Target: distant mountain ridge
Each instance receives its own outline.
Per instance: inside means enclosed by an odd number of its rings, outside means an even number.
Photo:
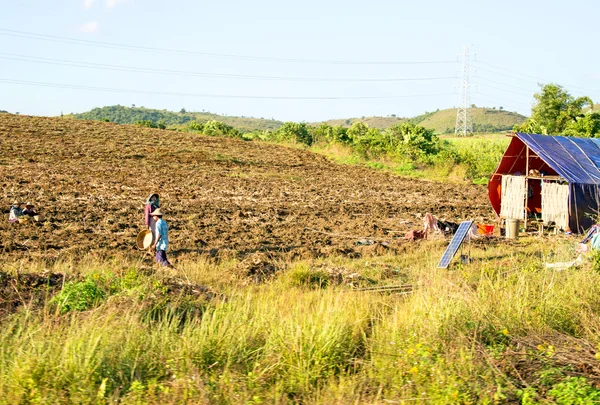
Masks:
[[[181,126],[186,125],[193,121],[204,122],[211,120],[216,120],[235,127],[245,132],[260,130],[276,130],[284,123],[276,120],[260,118],[227,116],[215,114],[208,112],[188,112],[182,109],[179,113],[165,110],[152,109],[141,107],[129,107],[117,105],[95,108],[87,112],[69,115],[75,119],[84,120],[108,121],[123,124],[133,124],[139,121],[151,121],[155,123],[162,121],[168,126]]]
[[[330,125],[339,125],[345,127],[349,127],[356,122],[363,122],[367,124],[371,127],[382,129],[405,122],[410,122],[433,130],[439,134],[443,134],[454,133],[456,119],[457,109],[450,109],[438,110],[431,112],[427,112],[418,116],[410,118],[406,118],[390,116],[386,117],[367,117],[329,120],[324,122]],[[498,132],[512,129],[514,125],[524,122],[528,118],[520,114],[501,109],[489,108],[476,108],[471,109],[475,132]],[[312,125],[317,125],[320,123],[316,123]]]
[[[190,112],[183,110],[176,112],[138,107],[128,107],[118,105],[95,108],[87,112],[70,115],[66,116],[82,120],[106,120],[117,123],[126,124],[133,124],[139,121],[163,122],[167,127],[187,126],[191,121],[205,122],[211,120],[221,121],[244,132],[271,130],[276,130],[283,125],[282,121],[271,119],[219,115],[207,112]],[[437,134],[454,133],[457,109],[444,109],[426,113],[410,118],[405,118],[393,116],[381,117],[368,117],[328,120],[324,122],[332,126],[337,125],[344,127],[348,127],[357,122],[363,122],[374,128],[383,129],[405,122],[410,122],[434,130]],[[518,113],[494,108],[471,108],[475,132],[498,132],[512,129],[514,125],[524,122],[528,118]],[[315,122],[309,125],[317,126],[323,122]]]

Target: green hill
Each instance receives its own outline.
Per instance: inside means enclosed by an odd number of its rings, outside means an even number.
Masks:
[[[186,125],[192,121],[205,122],[211,120],[216,120],[235,127],[242,131],[267,130],[275,130],[281,126],[284,122],[273,120],[260,118],[227,116],[215,114],[207,112],[188,112],[184,110],[180,112],[174,112],[163,110],[152,109],[141,107],[128,107],[118,105],[114,106],[107,106],[99,108],[95,108],[87,112],[69,115],[68,117],[83,120],[106,120],[117,123],[124,124],[133,124],[139,121],[151,121],[155,123],[162,121],[168,126],[173,127]]]
[[[403,118],[391,116],[387,117],[367,117],[329,120],[325,122],[331,125],[339,125],[345,127],[349,127],[354,123],[360,121],[366,123],[371,127],[382,129],[404,122],[410,122],[435,130],[436,133],[453,133],[455,126],[457,109],[445,109],[427,113],[411,118]],[[517,113],[504,110],[491,109],[487,108],[472,108],[472,114],[475,132],[496,132],[510,130],[515,124],[519,124],[525,121],[527,117]]]
[[[282,125],[282,121],[270,119],[247,117],[227,116],[204,112],[188,112],[184,110],[176,112],[138,107],[127,107],[118,105],[96,108],[86,112],[66,116],[82,120],[103,120],[123,124],[133,124],[139,121],[163,122],[170,127],[186,126],[192,121],[205,122],[211,120],[219,121],[234,127],[244,132],[271,130],[276,130]],[[338,125],[344,127],[349,127],[356,122],[361,121],[374,128],[384,129],[405,122],[411,122],[434,130],[440,134],[454,132],[456,116],[456,109],[444,109],[426,113],[412,118],[405,118],[393,116],[383,117],[378,116],[343,119],[333,119],[324,122],[330,125]],[[526,117],[517,113],[503,110],[484,108],[473,108],[472,112],[475,132],[498,132],[512,129],[515,124],[519,124],[526,120]],[[315,126],[320,125],[321,121],[310,124]]]

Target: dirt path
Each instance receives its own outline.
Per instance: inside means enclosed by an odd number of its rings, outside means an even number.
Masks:
[[[159,191],[170,229],[170,240],[173,257],[202,254],[246,256],[256,251],[271,252],[276,255],[310,257],[338,252],[353,253],[355,238],[367,237],[393,240],[400,232],[423,226],[416,214],[430,212],[439,217],[457,221],[469,218],[490,220],[491,213],[485,188],[481,186],[448,184],[403,178],[365,168],[332,164],[324,157],[309,152],[260,143],[96,122],[0,114],[0,205],[4,218],[0,223],[0,253],[5,257],[40,257],[53,258],[94,252],[100,255],[134,251],[135,236],[143,227],[143,201],[152,192]],[[42,224],[8,224],[8,207],[14,199],[34,202],[49,220]]]

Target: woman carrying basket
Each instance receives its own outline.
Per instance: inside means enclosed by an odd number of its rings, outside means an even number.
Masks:
[[[153,238],[152,242],[154,245],[155,237],[156,225],[156,221],[152,215],[151,216],[152,212],[159,208],[160,208],[160,204],[159,195],[155,193],[155,194],[150,195],[147,199],[145,203],[144,215],[144,219],[146,227],[152,232]]]

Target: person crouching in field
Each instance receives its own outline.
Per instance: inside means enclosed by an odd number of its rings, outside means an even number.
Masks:
[[[26,209],[22,211],[22,215],[25,216],[33,217],[37,215],[39,214],[35,211],[33,203],[27,202],[25,208]]]
[[[160,208],[160,202],[158,194],[151,194],[147,199],[145,204],[144,213],[144,221],[147,228],[152,231],[153,237],[153,242],[155,241],[154,237],[156,229],[156,222],[153,217],[152,214],[156,209]]]
[[[13,223],[18,221],[18,218],[23,215],[23,211],[21,207],[22,203],[17,201],[16,200],[10,208],[9,217],[9,222]]]
[[[173,267],[169,261],[168,261],[166,252],[168,247],[168,227],[166,221],[162,218],[163,214],[160,208],[154,210],[151,215],[156,222],[155,241],[152,247],[156,250],[155,257],[157,264],[171,268]]]

